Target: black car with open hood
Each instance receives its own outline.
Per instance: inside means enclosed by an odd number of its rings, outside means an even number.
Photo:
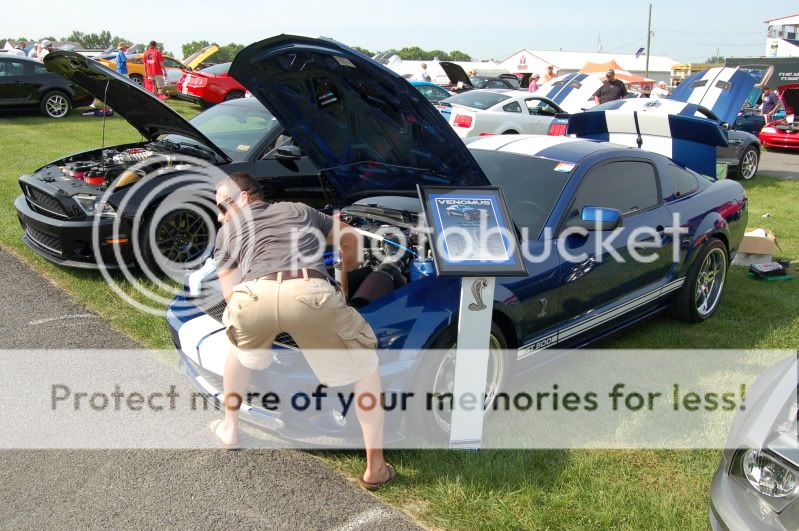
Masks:
[[[274,200],[291,199],[322,205],[325,201],[316,166],[296,147],[287,149],[293,142],[273,115],[253,97],[221,104],[198,115],[190,121],[127,78],[75,52],[54,51],[45,58],[45,67],[68,79],[111,107],[142,135],[142,141],[119,146],[104,147],[67,156],[37,169],[19,179],[23,194],[16,199],[15,205],[27,245],[41,256],[61,265],[86,268],[98,268],[97,250],[106,267],[137,264],[135,249],[139,250],[144,260],[151,261],[155,249],[174,263],[188,263],[208,253],[213,228],[199,222],[203,211],[211,221],[216,217],[212,200],[200,211],[177,209],[160,219],[153,219],[152,214],[163,199],[181,186],[163,186],[167,174],[174,175],[176,161],[191,157],[195,165],[217,168],[223,172],[247,171],[258,178],[268,198]],[[155,248],[144,244],[142,230],[156,230]],[[180,166],[185,173],[201,174],[190,164]],[[98,120],[95,124],[99,139],[104,122]],[[99,226],[99,235],[92,236],[92,224]],[[115,220],[120,228],[112,230]]]

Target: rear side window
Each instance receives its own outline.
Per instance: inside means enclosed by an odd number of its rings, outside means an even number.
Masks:
[[[672,196],[675,198],[682,197],[690,194],[698,190],[699,185],[695,175],[675,165],[668,165],[667,170],[668,174],[671,178],[672,184]]]
[[[8,60],[0,60],[0,77],[17,77],[23,75],[24,66],[23,62]]]
[[[484,110],[492,107],[505,100],[509,99],[509,96],[492,92],[471,90],[446,99],[443,101],[453,104],[457,104],[476,109]]]
[[[522,111],[521,105],[517,102],[512,102],[503,106],[503,110],[506,112],[521,113]]]
[[[657,182],[653,166],[647,162],[629,161],[606,163],[593,168],[583,179],[577,191],[573,210],[569,216],[578,215],[583,207],[590,206],[611,208],[619,210],[624,214],[628,214],[647,209],[658,204],[659,200]]]

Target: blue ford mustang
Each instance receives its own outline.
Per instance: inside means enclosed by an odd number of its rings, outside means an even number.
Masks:
[[[365,255],[361,277],[388,272],[392,282],[378,289],[367,281],[350,285],[353,302],[375,331],[381,347],[381,375],[386,389],[447,389],[453,374],[460,280],[435,276],[421,242],[409,233],[423,215],[416,194],[416,184],[451,185],[464,188],[494,185],[502,187],[526,257],[528,276],[497,279],[490,346],[489,398],[513,376],[547,361],[548,348],[578,348],[667,308],[684,321],[697,322],[710,318],[719,306],[731,256],[739,246],[747,222],[747,198],[738,182],[712,180],[662,155],[609,143],[574,138],[512,135],[477,138],[465,145],[433,106],[404,79],[366,57],[334,41],[282,35],[251,45],[239,53],[229,72],[272,112],[318,167],[343,220],[369,234],[389,224],[410,237],[389,265]],[[228,343],[220,320],[224,305],[220,295],[192,298],[187,295],[176,297],[166,314],[184,371],[202,391],[218,396]],[[273,365],[254,377],[254,383],[282,391],[313,388],[317,381],[287,334],[277,336]],[[332,408],[304,419],[327,436],[325,443],[341,444],[360,429]],[[276,412],[244,407],[246,419],[291,438],[307,432]],[[403,438],[407,425],[387,426],[386,440]],[[595,242],[615,229],[620,235],[597,252]],[[444,415],[425,420],[444,433],[449,425]],[[651,260],[644,264],[631,258],[643,246]],[[674,236],[675,213],[684,232]],[[628,236],[642,234],[643,228],[650,231],[627,245]],[[559,236],[564,228],[583,228],[568,235]],[[428,348],[445,349],[428,355]],[[616,251],[624,261],[610,257]]]

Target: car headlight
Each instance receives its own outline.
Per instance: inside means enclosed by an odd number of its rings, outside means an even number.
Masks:
[[[112,206],[96,196],[84,195],[77,195],[72,197],[87,216],[92,216],[97,215],[111,217],[116,216],[116,212]]]
[[[738,477],[740,482],[749,487],[762,496],[775,512],[780,512],[799,496],[799,471],[770,452],[762,450],[751,449],[738,451],[734,458],[731,470],[732,475]]]
[[[742,467],[744,475],[749,482],[758,492],[767,496],[778,498],[783,498],[797,493],[797,478],[795,473],[776,461],[760,450],[749,449],[745,452],[742,459]]]
[[[777,132],[776,128],[772,127],[765,127],[761,129],[761,132],[771,134],[776,134]]]

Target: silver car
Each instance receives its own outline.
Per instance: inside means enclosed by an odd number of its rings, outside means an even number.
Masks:
[[[762,530],[799,530],[799,446],[797,439],[797,360],[793,357],[765,371],[747,393],[747,409],[739,413],[734,422],[722,459],[711,485],[710,523],[714,530]]]

